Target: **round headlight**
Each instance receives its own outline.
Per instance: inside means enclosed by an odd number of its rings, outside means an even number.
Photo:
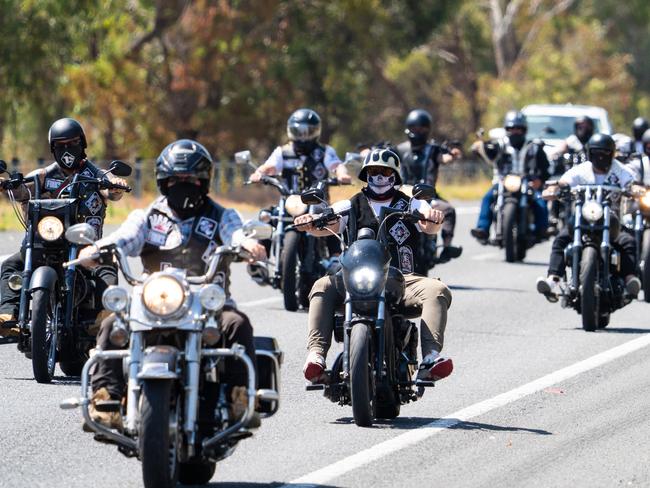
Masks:
[[[118,312],[122,311],[126,308],[128,301],[128,294],[125,289],[114,285],[112,285],[105,290],[102,297],[102,301],[104,308],[112,312]]]
[[[308,206],[302,202],[300,195],[290,195],[287,199],[285,203],[285,209],[291,216],[296,217],[303,214],[307,212]]]
[[[22,289],[22,285],[23,281],[22,276],[21,274],[15,273],[10,276],[8,280],[8,285],[10,289],[14,291],[18,291]]]
[[[220,310],[224,306],[226,299],[226,295],[224,291],[220,286],[213,284],[209,284],[202,288],[199,293],[199,299],[203,308],[209,311],[215,311]]]
[[[185,300],[185,291],[182,284],[172,276],[164,275],[153,277],[143,286],[142,298],[146,309],[153,314],[164,317],[172,315],[180,310]]]
[[[266,223],[270,223],[272,219],[272,213],[265,209],[260,211],[258,215],[258,219],[262,222]]]
[[[521,190],[522,180],[521,176],[513,175],[507,175],[504,180],[504,186],[506,190],[512,193],[518,192]]]
[[[39,234],[44,240],[49,241],[54,241],[60,238],[64,230],[64,226],[61,220],[56,217],[52,216],[47,216],[42,219],[38,222],[37,229]]]
[[[641,206],[647,209],[650,208],[650,191],[648,191],[640,198],[640,202]]]
[[[369,267],[362,267],[353,271],[350,275],[350,284],[354,291],[363,294],[367,294],[371,292],[376,288],[377,288],[380,275],[376,270]]]
[[[593,223],[601,219],[603,215],[603,208],[601,204],[597,202],[593,201],[588,201],[583,205],[582,210],[582,216],[588,221]]]

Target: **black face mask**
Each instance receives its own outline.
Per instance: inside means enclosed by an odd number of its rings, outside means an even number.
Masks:
[[[202,190],[193,183],[187,182],[181,182],[175,184],[167,190],[167,200],[169,207],[183,219],[195,216],[201,211],[205,203],[205,195]]]
[[[526,138],[525,134],[511,134],[507,136],[510,143],[515,149],[520,150],[523,146],[525,142]]]
[[[576,131],[576,135],[579,140],[582,144],[586,144],[593,134],[593,129],[587,128],[578,128]]]
[[[419,132],[421,133],[414,132],[407,128],[405,132],[410,142],[412,147],[419,147],[423,146],[427,143],[428,137],[428,133]]]
[[[599,151],[589,151],[589,159],[594,167],[599,170],[603,172],[607,172],[610,168],[612,163],[612,158],[613,156],[611,152],[598,150]]]
[[[66,147],[54,147],[54,158],[58,164],[67,169],[76,169],[85,158],[85,153],[83,149],[79,144]]]
[[[297,155],[303,155],[307,156],[317,147],[317,142],[312,140],[313,141],[293,141],[294,152],[295,151]]]

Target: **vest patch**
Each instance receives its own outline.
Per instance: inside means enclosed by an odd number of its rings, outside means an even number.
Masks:
[[[405,246],[399,248],[398,252],[400,263],[400,268],[402,272],[407,273],[412,273],[414,269],[414,262],[413,253],[410,247]]]
[[[326,178],[328,173],[326,169],[322,163],[320,163],[316,165],[312,171],[312,176],[317,180],[321,180]]]
[[[390,228],[389,232],[391,235],[399,245],[403,244],[408,238],[411,234],[404,223],[400,219],[397,223]]]
[[[86,223],[92,226],[95,230],[98,236],[101,235],[102,227],[102,218],[98,216],[90,216],[85,218],[85,223]]]
[[[94,174],[90,168],[85,168],[80,174],[83,176],[90,178],[94,178],[95,176]]]
[[[399,199],[393,206],[393,207],[399,210],[405,210],[408,206],[408,201],[403,199]]]
[[[97,214],[102,208],[102,202],[101,198],[97,192],[93,192],[90,197],[85,200],[84,204],[93,215]]]
[[[44,182],[45,191],[46,190],[53,191],[58,189],[60,187],[64,180],[57,179],[51,178],[46,178]]]
[[[205,217],[201,217],[197,225],[196,229],[196,233],[205,237],[209,239],[212,239],[217,229],[218,224],[215,220]]]

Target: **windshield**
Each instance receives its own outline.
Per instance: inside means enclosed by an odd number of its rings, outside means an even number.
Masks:
[[[531,140],[535,138],[548,139],[565,139],[574,132],[574,122],[577,117],[571,116],[528,115],[527,116],[528,128],[527,139]],[[600,132],[600,121],[597,119],[593,119],[594,123],[594,133]]]

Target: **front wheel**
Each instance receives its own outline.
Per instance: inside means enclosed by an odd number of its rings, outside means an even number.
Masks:
[[[585,331],[595,331],[599,323],[599,299],[597,287],[598,265],[599,260],[598,251],[592,247],[586,247],[582,253],[580,271],[580,292],[581,306],[582,326]]]
[[[515,262],[518,258],[518,246],[517,223],[517,205],[514,203],[507,203],[503,209],[503,226],[502,230],[506,261],[509,262]]]
[[[31,342],[32,362],[34,377],[38,383],[49,383],[53,379],[56,362],[56,327],[54,310],[55,306],[52,302],[53,297],[49,289],[38,289],[33,291],[32,295],[31,312]]]
[[[367,427],[372,426],[373,420],[373,399],[374,395],[373,388],[371,345],[371,337],[369,326],[362,324],[357,324],[352,328],[350,340],[350,376],[351,398],[354,421],[358,426]]]
[[[299,305],[297,293],[297,289],[299,269],[300,265],[298,255],[301,234],[295,230],[285,233],[281,258],[282,286],[282,290],[285,308],[288,311],[297,311]]]
[[[145,488],[172,488],[176,486],[178,474],[178,462],[176,454],[176,439],[172,439],[170,435],[171,396],[172,382],[165,380],[150,380],[143,383],[140,410],[141,419],[139,435],[139,449],[142,466],[143,480]]]
[[[216,463],[212,461],[203,461],[199,462],[188,462],[180,463],[179,468],[179,475],[178,479],[181,484],[188,485],[203,485],[208,483],[212,478],[216,469]]]
[[[61,361],[59,364],[60,370],[67,376],[80,376],[85,362],[83,361]]]
[[[650,229],[646,229],[643,234],[643,242],[642,246],[641,261],[643,262],[642,277],[641,275],[644,294],[644,301],[650,304]]]

